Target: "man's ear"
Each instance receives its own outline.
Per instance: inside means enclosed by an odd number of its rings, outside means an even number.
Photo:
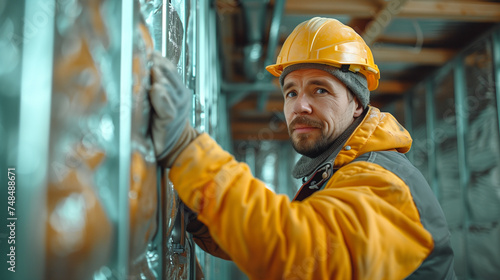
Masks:
[[[359,101],[357,97],[354,97],[354,100],[356,108],[355,108],[354,112],[353,117],[358,117],[363,113],[364,109],[362,105]]]

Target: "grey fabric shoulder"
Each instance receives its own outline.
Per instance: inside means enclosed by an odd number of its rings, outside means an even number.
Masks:
[[[364,154],[355,159],[353,162],[365,161],[377,164],[396,175],[405,182],[409,188],[416,206],[419,212],[421,222],[425,228],[431,233],[435,244],[433,251],[417,270],[405,279],[456,279],[454,271],[453,253],[450,242],[450,235],[444,214],[438,202],[429,185],[420,171],[412,165],[405,155],[397,152],[389,151],[378,151]]]

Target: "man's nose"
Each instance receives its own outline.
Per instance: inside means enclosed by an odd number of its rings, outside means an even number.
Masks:
[[[294,105],[294,112],[297,114],[310,114],[312,111],[311,102],[310,104],[310,99],[307,95],[303,94],[299,94]]]

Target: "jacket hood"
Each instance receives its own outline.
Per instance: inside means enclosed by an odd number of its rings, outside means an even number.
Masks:
[[[405,153],[409,151],[411,147],[412,141],[410,134],[391,114],[382,112],[377,108],[369,106],[367,114],[359,126],[355,130],[345,143],[343,148],[335,159],[334,166],[339,167],[344,166],[362,154],[373,151],[397,151],[401,153]]]

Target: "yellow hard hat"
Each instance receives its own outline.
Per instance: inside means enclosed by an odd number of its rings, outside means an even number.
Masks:
[[[370,49],[361,37],[350,27],[343,24],[337,20],[328,18],[315,17],[298,25],[285,41],[275,64],[267,66],[266,70],[270,72],[273,76],[279,77],[285,68],[291,65],[305,63],[313,63],[324,64],[348,70],[355,73],[359,72],[365,76],[367,80],[369,91],[377,89],[380,77],[380,73],[378,68],[374,61],[372,53]]]

